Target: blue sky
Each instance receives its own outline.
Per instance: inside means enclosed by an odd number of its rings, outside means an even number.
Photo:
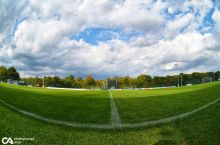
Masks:
[[[146,33],[140,31],[136,31],[134,30],[130,32],[125,32],[127,31],[122,28],[124,27],[91,27],[83,30],[79,33],[70,37],[70,39],[78,41],[82,39],[84,41],[92,45],[99,45],[97,44],[101,42],[105,43],[114,39],[119,39],[125,41],[127,41],[132,38],[142,36]],[[213,12],[214,14],[215,7],[212,7],[206,14],[203,19],[203,21],[197,29],[197,31],[203,34],[205,33],[209,33],[211,32],[213,28],[214,22],[212,18]],[[178,10],[171,14],[168,11],[169,6],[168,8],[164,10],[164,12],[166,15],[166,17],[167,21],[171,21],[175,19],[177,15],[180,15],[189,13],[193,10],[194,12],[193,7],[189,7],[189,10],[185,12],[182,12]],[[204,30],[206,31],[202,30],[206,27],[210,29]],[[195,15],[200,15],[199,13],[195,13]],[[216,1],[212,0],[213,3],[216,3],[214,2]],[[186,28],[182,28],[182,32],[184,29]]]
[[[135,76],[141,73],[147,73],[151,75],[159,75],[176,74],[180,70],[176,68],[176,64],[183,68],[185,73],[189,73],[195,71],[215,71],[220,69],[219,63],[220,57],[218,38],[219,34],[220,17],[219,8],[219,1],[209,0],[193,1],[195,0],[173,1],[153,0],[145,1],[139,0],[135,1],[131,0],[120,1],[102,0],[94,2],[88,0],[82,1],[74,1],[70,4],[67,0],[51,2],[53,1],[34,0],[32,1],[24,0],[2,0],[0,3],[1,8],[0,23],[0,65],[11,66],[16,66],[18,70],[30,76],[42,76],[42,72],[46,72],[49,75],[59,75],[64,76],[70,74],[77,76],[85,76],[91,74],[99,78],[104,78],[109,76],[111,71],[118,76],[126,75]],[[112,65],[112,61],[117,62]]]
[[[112,39],[117,39],[125,41],[129,41],[131,39],[135,37],[138,37],[143,35],[145,34],[139,31],[127,31],[122,29],[124,28],[116,28],[112,27],[108,28],[100,27],[96,27],[94,28],[87,28],[79,33],[79,34],[74,35],[70,37],[71,40],[75,40],[78,41],[81,39],[87,43],[91,44],[92,45],[98,45],[98,43],[106,43],[109,41],[114,40]]]

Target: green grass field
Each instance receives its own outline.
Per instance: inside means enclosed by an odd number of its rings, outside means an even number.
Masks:
[[[102,145],[105,144],[125,144],[174,145],[216,145],[220,144],[220,101],[215,104],[186,118],[168,123],[159,125],[134,129],[122,129],[120,130],[114,129],[109,130],[101,129],[74,128],[61,125],[52,124],[23,115],[15,111],[0,103],[0,137],[8,136],[13,137],[34,137],[35,141],[24,142],[24,144],[86,144]],[[20,109],[24,110],[46,117],[64,121],[82,123],[111,124],[111,111],[109,91],[81,91],[59,90],[52,90],[39,88],[25,87],[4,84],[0,84],[0,99]],[[187,87],[149,90],[119,90],[111,91],[120,116],[122,123],[138,123],[160,119],[177,115],[190,111],[206,104],[220,97],[220,82],[211,83]]]
[[[113,94],[121,117],[123,122],[128,123],[142,122],[146,121],[155,120],[171,116],[174,116],[192,110],[208,103],[220,97],[216,94],[220,94],[220,89],[219,85],[209,84],[204,85],[200,85],[192,87],[174,88],[162,89],[156,90],[134,91],[115,91]]]
[[[10,85],[1,85],[0,92],[0,98],[4,100],[8,103],[13,105],[21,109],[36,113],[43,116],[61,120],[80,122],[93,123],[93,122],[98,123],[104,123],[109,122],[110,111],[109,100],[109,96],[108,91],[74,91],[54,90],[34,88],[23,87],[19,87]]]

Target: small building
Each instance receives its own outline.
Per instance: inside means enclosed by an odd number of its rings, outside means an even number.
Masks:
[[[25,85],[25,82],[24,81],[20,81],[11,79],[7,79],[7,83],[9,84],[20,85]]]

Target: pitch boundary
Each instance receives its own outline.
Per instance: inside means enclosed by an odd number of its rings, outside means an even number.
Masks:
[[[8,103],[1,99],[0,98],[0,103],[13,110],[22,114],[30,117],[36,119],[49,123],[67,126],[78,128],[83,128],[100,129],[121,129],[132,128],[136,128],[147,127],[156,125],[163,124],[178,120],[185,118],[194,114],[211,106],[220,101],[220,98],[218,98],[213,101],[191,111],[178,115],[170,117],[157,120],[144,122],[140,123],[127,123],[121,124],[120,128],[118,126],[110,124],[104,124],[86,123],[77,123],[59,120],[54,119],[41,116],[31,112],[20,109]]]

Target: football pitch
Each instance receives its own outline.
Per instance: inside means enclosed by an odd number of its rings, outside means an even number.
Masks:
[[[36,144],[49,144],[52,138],[55,144],[59,144],[59,138],[61,143],[72,144],[218,144],[220,135],[220,82],[198,85],[176,88],[137,90],[88,90],[84,91],[62,90],[52,90],[44,88],[38,88],[17,86],[4,84],[0,84],[0,112],[1,116],[0,125],[1,130],[0,133],[1,136],[10,135],[21,135],[35,138]]]

